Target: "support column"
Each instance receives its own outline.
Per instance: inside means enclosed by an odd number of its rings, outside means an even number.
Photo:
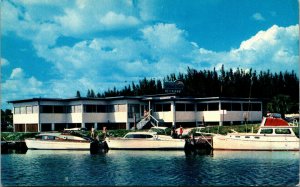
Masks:
[[[51,126],[51,131],[54,131],[55,129],[55,123],[52,123]]]
[[[130,130],[130,122],[127,122],[126,125],[126,130]]]
[[[98,130],[98,124],[96,123],[94,123],[94,129],[97,130]]]
[[[171,106],[171,111],[173,112],[173,116],[171,117],[173,117],[172,122],[172,127],[176,128],[176,114],[175,101],[172,101]]]

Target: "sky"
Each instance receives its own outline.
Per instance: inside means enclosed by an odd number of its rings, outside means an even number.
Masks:
[[[64,98],[75,97],[77,89],[82,96],[86,96],[87,90],[92,89],[97,93],[101,93],[112,87],[121,88],[133,82],[137,82],[145,77],[160,80],[172,73],[186,73],[188,67],[200,70],[219,70],[223,64],[226,70],[239,68],[245,70],[252,69],[257,71],[286,72],[296,72],[299,76],[299,2],[295,0],[1,0],[1,100],[2,108],[10,107],[6,102],[10,100],[27,99],[37,97]]]

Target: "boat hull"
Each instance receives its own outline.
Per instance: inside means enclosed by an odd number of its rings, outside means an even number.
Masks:
[[[181,139],[175,140],[177,139],[171,140],[161,140],[143,139],[110,139],[106,141],[109,149],[120,150],[183,150],[185,146],[185,140]]]
[[[90,148],[90,142],[86,142],[82,141],[83,142],[67,141],[62,141],[52,140],[54,141],[48,140],[41,140],[29,139],[25,139],[25,142],[28,149],[34,149],[53,150],[89,150]]]
[[[216,150],[245,150],[266,151],[298,151],[299,149],[299,140],[297,137],[289,136],[279,136],[281,137],[276,136],[252,135],[253,136],[246,135],[242,136],[242,135],[237,134],[235,135],[227,135],[225,136],[221,135],[217,135],[213,137],[213,149]]]

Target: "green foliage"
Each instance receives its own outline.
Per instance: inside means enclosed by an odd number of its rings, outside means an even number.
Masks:
[[[238,68],[234,71],[233,69],[225,70],[224,65],[218,73],[215,68],[212,70],[199,70],[188,68],[186,74],[180,73],[177,75],[173,73],[163,78],[163,81],[173,81],[181,79],[185,86],[181,96],[208,97],[246,97],[260,98],[270,101],[267,103],[263,103],[264,107],[271,111],[278,112],[283,114],[288,113],[298,113],[299,107],[299,80],[295,72],[287,72],[271,73],[270,70],[266,71],[260,71],[259,73],[252,69],[248,71]],[[114,87],[113,89],[109,89],[102,94],[97,93],[97,97],[129,96],[134,96],[156,94],[160,94],[164,93],[161,80],[150,79],[144,78],[136,84],[133,82],[122,89],[118,90]],[[96,97],[92,90],[88,90],[87,97]]]
[[[117,130],[108,130],[107,132],[107,136],[110,137],[121,137],[125,136],[125,134],[129,133],[127,132],[132,132],[132,130],[119,129]]]
[[[16,132],[1,132],[1,140],[4,141],[2,140],[11,141],[20,141],[25,139],[26,138],[31,138],[38,134],[39,133],[32,133]]]
[[[203,129],[201,129],[201,132],[212,133],[218,134],[222,134],[224,135],[228,133],[236,131],[237,132],[243,133],[248,132],[249,134],[252,130],[252,126],[253,128],[253,133],[257,133],[259,128],[260,124],[251,124],[247,125],[241,125],[223,126],[208,126]]]
[[[13,118],[12,111],[8,109],[5,110],[5,111],[1,109],[1,129],[2,133],[4,131],[9,131],[7,132],[13,131],[13,128],[11,128],[13,124]]]

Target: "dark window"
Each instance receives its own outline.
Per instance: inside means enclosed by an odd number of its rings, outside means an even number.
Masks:
[[[193,104],[186,104],[186,111],[195,111],[195,105]]]
[[[241,104],[239,103],[232,103],[232,111],[241,111]]]
[[[291,133],[290,129],[275,129],[275,133],[278,134],[291,134]]]
[[[63,106],[53,106],[54,108],[54,113],[65,113],[65,107]]]
[[[177,103],[176,106],[176,111],[185,111],[185,104]]]
[[[106,106],[107,110],[106,109],[107,113],[110,113],[115,112],[114,107],[114,105],[108,105]]]
[[[162,104],[156,104],[155,107],[155,111],[157,112],[161,112],[162,110]]]
[[[53,106],[49,105],[45,105],[41,106],[41,113],[53,113]]]
[[[163,107],[163,111],[171,111],[171,104],[164,104],[162,105]]]
[[[261,129],[260,135],[261,134],[272,134],[273,133],[273,129]]]
[[[221,110],[224,110],[231,111],[231,103],[221,103]]]
[[[207,111],[207,104],[205,103],[198,103],[197,106],[197,111]]]
[[[248,103],[243,103],[243,111],[250,111],[252,109],[250,108]]]
[[[91,113],[96,112],[96,105],[84,105],[84,111],[87,113]]]
[[[72,106],[66,106],[66,113],[72,113]]]
[[[208,110],[210,111],[219,110],[219,103],[208,103]]]
[[[52,129],[51,128],[52,124],[50,123],[43,123],[45,124],[41,124],[41,131],[51,131]]]
[[[252,111],[261,111],[261,104],[259,103],[253,103],[252,106]]]
[[[105,113],[106,111],[106,105],[98,105],[96,106],[97,108],[97,112],[100,113]]]

